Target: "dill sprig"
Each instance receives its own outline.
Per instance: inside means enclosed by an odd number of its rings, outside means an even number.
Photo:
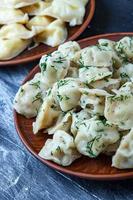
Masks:
[[[32,103],[36,102],[37,101],[41,101],[39,102],[43,103],[42,92],[38,92],[37,94],[33,99]]]
[[[40,63],[40,67],[43,74],[46,70],[47,66],[47,62],[48,58],[52,56],[51,54],[47,54],[45,58],[45,61],[42,63]]]
[[[70,98],[66,95],[63,96],[59,94],[57,94],[57,96],[59,100],[60,101],[65,100],[69,100]]]
[[[66,79],[62,80],[61,80],[57,82],[57,84],[58,88],[68,84],[70,80],[64,80]]]
[[[30,85],[34,86],[36,89],[40,89],[40,81],[36,81],[38,82],[32,82]]]
[[[131,97],[128,95],[122,95],[122,94],[118,96],[112,96],[107,98],[110,98],[111,102],[111,103],[117,101],[125,101]]]
[[[99,141],[99,140],[102,136],[103,135],[98,135],[96,136],[91,140],[88,142],[87,141],[86,152],[92,157],[96,157],[96,156],[93,152],[92,148],[94,143]]]
[[[120,72],[120,77],[123,78],[129,78],[128,74],[127,74],[123,72],[121,74]]]
[[[61,57],[61,56],[52,62],[62,64],[65,60],[66,62],[66,57]]]

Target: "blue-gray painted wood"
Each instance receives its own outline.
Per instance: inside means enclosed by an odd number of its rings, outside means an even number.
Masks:
[[[14,67],[8,67],[0,68],[0,200],[71,200],[133,200],[133,180],[113,182],[102,182],[82,180],[74,177],[64,175],[51,169],[40,162],[29,153],[25,148],[18,137],[18,136],[14,127],[12,111],[12,103],[14,96],[18,89],[20,84],[26,75],[36,63],[32,63],[27,65]],[[80,38],[93,35],[109,32],[132,31],[133,29],[133,0],[97,0],[96,5],[96,11],[95,16],[90,26]]]

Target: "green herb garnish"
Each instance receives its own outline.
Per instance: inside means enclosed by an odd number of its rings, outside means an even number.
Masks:
[[[30,85],[34,86],[36,89],[40,89],[40,81],[36,81],[38,82],[32,82]]]
[[[42,92],[38,92],[37,94],[33,99],[32,103],[36,102],[37,101],[41,101],[39,102],[43,103]]]
[[[61,80],[57,82],[57,84],[58,88],[62,86],[67,85],[70,80],[64,80],[66,79],[62,80]]]
[[[129,78],[128,74],[127,74],[123,72],[124,73],[120,73],[121,78]]]
[[[103,135],[100,135],[96,136],[91,140],[87,143],[86,150],[87,153],[92,157],[96,157],[96,156],[93,152],[92,148],[94,143],[99,141],[99,140],[102,136]]]
[[[20,90],[20,95],[23,96],[25,92],[25,91],[22,87]]]
[[[66,62],[66,57],[61,57],[60,55],[60,57],[52,62],[62,64],[65,60]]]
[[[123,95],[121,94],[120,96],[116,96],[108,97],[109,99],[110,97],[111,103],[115,101],[124,101],[130,98],[131,97],[127,95]]]

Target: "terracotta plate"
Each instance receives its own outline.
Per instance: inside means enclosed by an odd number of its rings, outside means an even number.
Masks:
[[[26,50],[16,57],[8,61],[0,61],[0,66],[13,65],[21,64],[32,61],[39,59],[43,54],[46,54],[51,52],[55,50],[56,48],[51,47],[43,44],[40,44],[39,46],[30,50]],[[68,40],[74,40],[86,29],[92,18],[94,14],[95,6],[95,0],[89,0],[89,4],[88,2],[86,9],[86,12],[83,24],[78,26],[73,27],[69,27],[68,25]]]
[[[85,157],[83,157],[75,161],[71,166],[67,167],[63,167],[56,164],[50,161],[45,161],[47,160],[41,159],[38,155],[38,153],[43,146],[45,142],[48,138],[48,135],[40,132],[40,134],[35,136],[32,131],[32,122],[36,119],[27,119],[24,117],[18,114],[14,111],[14,116],[16,128],[19,135],[22,141],[27,148],[31,153],[45,164],[46,164],[51,167],[64,173],[65,173],[77,176],[83,178],[101,180],[115,180],[129,178],[133,178],[133,169],[129,170],[119,170],[111,167],[111,158],[107,156],[103,155],[100,156],[96,159],[92,159]],[[116,41],[125,36],[133,36],[133,33],[112,33],[114,34],[110,34],[100,35],[89,38],[84,39],[79,41],[79,45],[80,44],[82,48],[87,47],[87,46],[96,44],[98,39],[103,38],[111,39]],[[29,74],[26,78],[23,83],[24,83],[32,78],[39,71],[39,67],[37,65]]]

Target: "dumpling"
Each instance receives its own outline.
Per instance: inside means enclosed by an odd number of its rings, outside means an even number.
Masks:
[[[128,63],[123,65],[122,65],[117,72],[117,74],[122,80],[122,82],[133,81],[133,64],[132,63]]]
[[[105,39],[99,39],[98,42],[100,49],[107,51],[111,51],[110,52],[112,55],[113,66],[117,68],[119,68],[122,64],[123,60],[118,56],[116,50],[115,52],[115,48],[116,42],[111,40]]]
[[[103,153],[104,154],[109,156],[114,155],[118,148],[120,144],[121,139],[119,139],[116,143],[112,144],[111,144],[108,146],[107,147]]]
[[[80,81],[87,84],[87,85],[91,83],[92,82],[96,82],[94,81],[100,80],[104,78],[108,77],[112,75],[112,72],[108,69],[110,68],[104,67],[98,67],[90,66],[86,66],[79,69],[79,77]]]
[[[39,66],[40,66],[42,74],[46,81],[49,85],[50,86],[54,85],[52,84],[59,80],[65,77],[68,71],[68,69],[70,65],[70,61],[59,52],[54,52],[54,53],[47,55],[46,55],[41,58]]]
[[[101,67],[112,67],[113,63],[113,59],[112,52],[110,51],[103,50],[101,49],[97,46],[92,46],[85,48],[75,54],[74,61],[78,63],[80,67],[90,66]]]
[[[112,162],[112,166],[117,168],[122,169],[133,168],[133,129],[131,129],[131,130],[126,136],[125,135],[121,141],[120,145],[117,150],[114,156],[113,157]]]
[[[42,105],[41,106],[37,115],[36,121],[33,124],[33,133],[36,134],[37,134],[39,130],[45,129],[48,128],[53,125],[54,121],[55,123],[56,121],[59,116],[61,112],[59,108],[54,101],[52,95],[50,94],[49,96],[45,97]]]
[[[38,1],[38,2],[32,5],[28,6],[22,8],[23,12],[27,13],[31,16],[44,16],[44,10],[52,4],[50,2]]]
[[[108,93],[104,90],[99,89],[95,89],[81,88],[82,95],[80,101],[80,105],[83,109],[87,108],[88,112],[94,115],[103,115],[104,113],[105,102],[105,98],[106,96],[110,96],[109,93]]]
[[[28,19],[28,15],[23,13],[22,11],[18,9],[19,10],[7,8],[0,8],[0,25],[6,24],[17,23],[25,24],[27,23],[29,18]]]
[[[33,31],[30,31],[23,26],[25,25],[19,24],[12,24],[8,25],[4,25],[0,30],[0,38],[5,39],[14,39],[12,38],[17,39],[15,38],[20,39],[28,39],[32,38],[35,34],[35,33],[34,29]]]
[[[39,153],[39,156],[47,160],[52,160],[54,162],[60,164],[58,165],[66,166],[70,165],[73,161],[77,159],[81,156],[76,149],[74,142],[73,137],[64,131],[59,130],[58,132],[57,130],[53,136],[53,139],[48,139],[45,144],[44,146]]]
[[[67,78],[63,79],[57,82],[54,86],[52,90],[53,94],[53,96],[55,100],[60,107],[63,112],[66,112],[74,108],[78,105],[80,99],[81,93],[79,89],[81,86],[81,84],[78,79],[72,78]]]
[[[92,118],[91,117],[88,111],[86,110],[88,109],[84,109],[84,110],[79,111],[81,112],[73,112],[72,115],[72,119],[71,132],[73,135],[75,137],[79,128],[80,124],[85,120],[88,119]]]
[[[70,67],[68,68],[68,72],[66,76],[66,77],[79,78],[79,72],[77,67]]]
[[[65,41],[67,38],[68,32],[67,34],[67,29],[64,22],[62,20],[58,19],[56,20],[51,23],[46,27],[42,29],[42,32],[36,35],[34,39],[36,43],[43,43],[53,47],[57,46]]]
[[[20,54],[22,52],[30,45],[31,41],[30,39],[28,40],[24,40],[16,38],[6,39],[1,39],[0,37],[0,60],[8,60],[13,58]]]
[[[122,93],[129,95],[127,94],[132,94],[133,96],[133,82],[127,82],[120,87],[122,88],[118,88],[120,89],[116,91],[116,94],[124,94]]]
[[[48,129],[47,130],[48,134],[53,134],[58,130],[62,130],[66,132],[70,132],[70,129],[72,121],[72,112],[71,111],[69,112],[65,113],[67,114],[61,113],[61,114],[58,119],[55,125],[51,127]]]
[[[116,143],[116,141],[118,141],[120,136],[115,126],[112,125],[105,120],[100,120],[95,117],[88,120],[84,120],[79,127],[79,129],[75,139],[75,143],[78,150],[81,154],[91,157],[96,157],[105,150],[108,146],[108,145]]]
[[[124,62],[131,61],[133,60],[133,38],[131,37],[125,37],[123,38],[119,41],[117,42],[115,48],[120,58],[122,58]]]
[[[75,53],[81,50],[80,45],[75,41],[69,41],[63,44],[58,47],[58,51],[59,51],[65,56],[72,61],[74,57]]]
[[[113,96],[113,95],[109,97],[106,97],[105,106],[104,114],[107,120],[113,124],[117,125],[122,129],[127,130],[131,128],[132,128],[133,122],[133,105],[133,95],[129,93],[126,93],[122,92],[124,93],[119,93]]]
[[[119,89],[120,85],[120,79],[116,79],[110,78],[107,77],[107,78],[100,80],[94,81],[96,82],[91,82],[90,85],[92,88],[97,89],[103,89],[109,92],[110,92],[115,89]]]
[[[33,27],[36,27],[37,29],[37,33],[41,32],[43,27],[43,30],[45,26],[45,28],[54,20],[52,18],[45,16],[36,16],[32,18],[31,17],[31,21],[30,19],[26,25],[28,29],[32,30]]]
[[[80,0],[70,0],[72,1],[64,0],[53,0],[50,6],[44,10],[44,15],[52,16],[52,17],[60,19],[66,22],[69,22],[70,26],[73,26],[82,24],[85,13],[85,7],[82,1]]]
[[[40,0],[0,0],[0,7],[3,8],[20,8],[26,6],[31,5],[39,1]]]
[[[14,107],[15,109],[18,113],[23,115],[28,118],[31,118],[36,116],[42,103],[43,103],[43,98],[45,97],[46,93],[47,86],[44,83],[41,79],[41,74],[39,73],[37,74],[36,74],[34,78],[31,80],[27,82],[23,85],[21,86],[16,95],[14,101]]]

